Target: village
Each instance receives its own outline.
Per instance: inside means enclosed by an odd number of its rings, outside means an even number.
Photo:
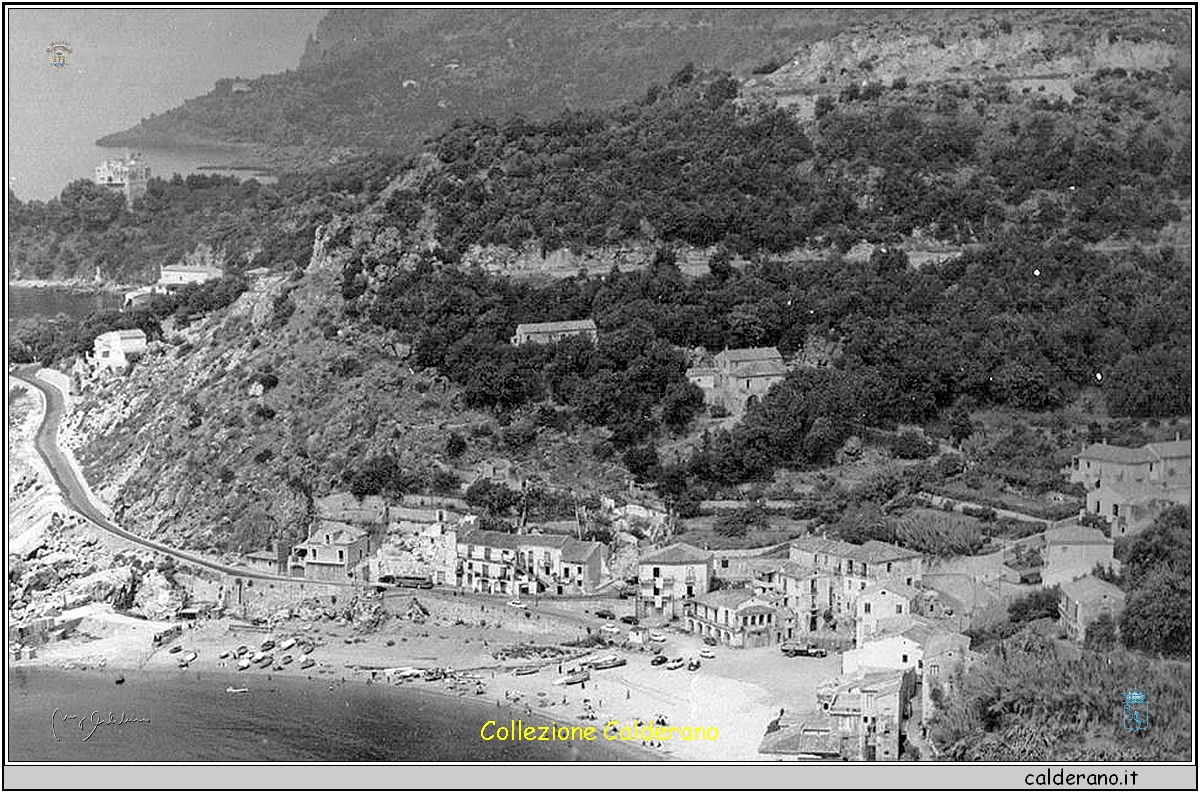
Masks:
[[[315,518],[304,541],[227,554],[222,563],[245,571],[245,576],[200,571],[175,609],[160,609],[139,640],[154,635],[138,656],[143,665],[295,672],[389,683],[431,683],[459,696],[491,697],[547,712],[558,706],[583,719],[660,715],[708,719],[720,727],[730,759],[937,759],[927,736],[928,722],[978,656],[966,631],[979,614],[1044,587],[1059,586],[1058,636],[1078,645],[1098,618],[1120,619],[1124,592],[1094,573],[1118,569],[1113,538],[1138,534],[1171,504],[1190,502],[1191,441],[1179,440],[1131,449],[1099,442],[1079,450],[1064,473],[1087,490],[1086,508],[1074,518],[1051,522],[989,557],[937,558],[876,539],[858,544],[811,533],[760,547],[704,548],[675,539],[681,522],[662,501],[632,485],[628,493],[603,496],[592,514],[577,506],[574,520],[519,522],[514,532],[492,530],[463,497],[419,493],[396,498],[336,492],[315,499]],[[725,350],[711,357],[699,350],[687,375],[721,417],[737,417],[784,378],[790,366],[826,366],[832,349],[811,345],[789,365],[775,348]],[[107,626],[128,637],[132,619],[100,615],[86,603],[73,610],[44,610],[19,626],[14,661],[72,657],[52,644],[83,632],[94,660]],[[144,332],[130,330],[105,333],[59,388],[78,394],[97,378],[118,377],[148,351]],[[575,335],[596,343],[594,321],[518,325],[511,344],[549,344]],[[126,296],[131,305],[156,292],[221,277],[211,266],[163,265],[159,284]],[[481,461],[463,490],[482,481],[521,494],[530,484],[511,460]],[[923,493],[934,508],[965,511],[971,506]],[[609,542],[584,539],[585,524],[607,526]],[[546,692],[555,685],[589,694],[573,698]],[[293,658],[272,647],[305,648]],[[730,709],[731,700],[755,703],[753,707]],[[634,709],[611,709],[623,696]]]

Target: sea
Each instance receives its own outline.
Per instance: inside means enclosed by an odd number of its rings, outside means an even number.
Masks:
[[[95,312],[118,308],[122,305],[123,295],[115,291],[78,287],[40,286],[36,287],[18,286],[11,282],[8,287],[7,316],[10,328],[22,322],[47,319],[62,315],[74,320],[80,320]]]
[[[8,683],[8,760],[20,762],[609,762],[634,759],[633,753],[602,741],[503,743],[481,740],[480,729],[492,718],[504,726],[517,717],[538,724],[548,720],[487,702],[420,691],[420,683],[400,687],[297,676],[179,671],[66,670],[49,668],[10,668]],[[226,693],[229,686],[249,688],[247,693]],[[125,683],[115,684],[117,674],[123,674]]]

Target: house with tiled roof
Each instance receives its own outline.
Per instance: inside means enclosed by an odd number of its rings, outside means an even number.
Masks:
[[[800,629],[816,630],[827,614],[838,624],[843,626],[856,617],[855,604],[860,594],[873,583],[889,579],[907,587],[918,588],[922,577],[923,557],[921,553],[883,542],[873,541],[858,545],[839,540],[809,535],[790,542],[789,560],[794,565],[785,568],[783,576],[792,580],[785,583],[785,591],[794,596],[788,604],[797,611]]]
[[[1174,441],[1153,443],[1136,448],[1111,445],[1106,442],[1085,446],[1073,457],[1071,466],[1067,471],[1070,481],[1083,483],[1089,490],[1113,484],[1154,483],[1167,486],[1191,483],[1192,440],[1178,438]]]
[[[742,415],[751,399],[761,400],[771,387],[785,379],[787,367],[777,347],[726,349],[714,356],[711,392],[706,390],[706,397],[710,404],[719,405],[734,415]]]
[[[1065,628],[1070,638],[1076,641],[1082,641],[1085,637],[1087,627],[1103,614],[1111,616],[1115,623],[1119,623],[1120,615],[1124,608],[1125,598],[1124,592],[1114,585],[1093,576],[1088,576],[1077,580],[1061,583],[1059,609],[1060,624]]]
[[[685,616],[685,600],[709,593],[713,571],[713,554],[686,543],[678,542],[644,554],[638,559],[637,617],[648,624],[662,624]]]
[[[515,347],[526,343],[541,344],[548,344],[555,343],[570,337],[582,337],[594,344],[598,339],[598,333],[596,323],[592,319],[518,324],[511,342]]]
[[[1180,483],[1153,481],[1109,481],[1088,492],[1085,511],[1103,518],[1109,523],[1113,537],[1137,534],[1149,527],[1163,511],[1177,504],[1190,505],[1192,498],[1192,486],[1190,482]]]
[[[685,627],[689,632],[716,639],[720,643],[733,647],[754,648],[779,644],[791,638],[789,627],[791,614],[777,604],[776,598],[755,593],[748,588],[718,590],[687,599],[685,603]]]
[[[362,581],[366,579],[367,561],[372,550],[369,533],[362,529],[339,521],[322,520],[310,534],[307,540],[293,547],[287,564],[291,575],[298,575],[310,580],[329,582]]]
[[[829,718],[841,741],[841,757],[853,761],[897,761],[905,749],[903,727],[911,712],[910,704],[915,688],[916,675],[912,669],[862,673],[855,677],[840,677],[818,687],[818,703]]]
[[[592,541],[582,541],[566,535],[550,534],[518,534],[475,529],[470,529],[457,536],[457,556],[456,583],[471,590],[496,594],[583,594],[595,591],[602,579],[605,554],[603,544]]]
[[[1074,525],[1046,530],[1044,534],[1045,545],[1042,551],[1043,566],[1040,574],[1043,585],[1049,587],[1090,574],[1098,563],[1105,568],[1111,567],[1114,561],[1113,556],[1114,542],[1100,530],[1082,526]]]
[[[856,644],[861,648],[865,639],[875,633],[880,619],[914,614],[914,606],[919,605],[920,591],[897,579],[890,579],[871,584],[859,593],[855,601],[855,626]]]
[[[101,334],[94,339],[92,362],[98,367],[111,371],[123,371],[128,364],[146,352],[148,344],[146,334],[141,329],[129,329],[112,331]]]

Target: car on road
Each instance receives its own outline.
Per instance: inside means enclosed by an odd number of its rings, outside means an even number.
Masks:
[[[666,669],[670,670],[674,670],[679,669],[683,667],[685,663],[684,659],[681,657],[672,660],[666,664]]]
[[[651,631],[649,634],[649,638],[650,642],[661,644],[666,642],[666,636],[662,632],[658,631]]]
[[[668,658],[664,655],[655,655],[650,661],[651,666],[659,666],[668,663]]]
[[[508,604],[511,607],[519,609],[526,608],[526,604],[518,599],[510,600]]]
[[[615,624],[610,622],[601,627],[600,631],[605,634],[616,635],[620,633],[621,629]]]
[[[714,651],[706,647],[707,648],[702,648],[699,652],[700,657],[706,659],[712,659],[716,657],[716,655]]]
[[[597,618],[607,620],[616,620],[616,615],[613,611],[606,609],[597,609],[594,613]]]
[[[711,636],[703,636],[703,643],[708,646],[717,646],[718,642],[715,637]]]
[[[628,625],[634,626],[638,625],[638,617],[631,615],[625,615],[620,618],[621,622]]]

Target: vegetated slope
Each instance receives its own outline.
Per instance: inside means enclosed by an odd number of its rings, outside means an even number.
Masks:
[[[306,270],[291,277],[278,276],[258,282],[231,306],[155,344],[127,377],[106,378],[86,389],[70,420],[89,438],[78,454],[90,479],[113,505],[119,521],[129,529],[184,547],[238,552],[260,549],[271,539],[302,540],[311,514],[311,498],[336,490],[367,492],[454,492],[480,459],[500,455],[518,462],[533,483],[541,479],[577,489],[620,487],[622,471],[596,463],[558,431],[533,432],[516,447],[496,431],[488,415],[462,408],[460,393],[433,372],[412,372],[392,334],[343,317],[336,280],[341,264],[319,247]],[[447,439],[455,430],[467,441],[464,449],[447,452]],[[587,440],[586,430],[570,440]]]
[[[507,116],[517,111],[537,118],[570,107],[598,107],[634,98],[687,63],[745,72],[795,48],[798,42],[833,31],[864,12],[781,9],[573,9],[422,9],[331,10],[307,49],[301,69],[248,81],[249,92],[232,92],[230,81],[221,81],[213,92],[146,120],[134,128],[101,138],[101,146],[171,146],[199,141],[256,146],[259,158],[278,164],[313,164],[344,150],[417,150],[423,139],[459,117]]]

